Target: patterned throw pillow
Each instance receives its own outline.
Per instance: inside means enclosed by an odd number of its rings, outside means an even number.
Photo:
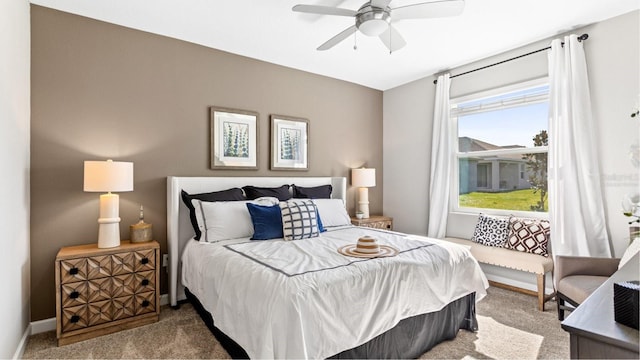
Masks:
[[[509,232],[509,218],[505,217],[492,216],[480,213],[479,216],[474,233],[471,240],[486,246],[503,247],[507,240]]]
[[[547,251],[550,234],[550,225],[548,220],[535,219],[531,219],[512,217],[509,221],[510,223],[508,240],[504,247],[509,249],[536,254],[547,257],[549,256]]]
[[[310,200],[289,200],[291,201],[281,202],[280,206],[282,214],[282,220],[284,240],[296,240],[315,237],[319,237],[319,232],[317,220],[317,209],[315,204]]]

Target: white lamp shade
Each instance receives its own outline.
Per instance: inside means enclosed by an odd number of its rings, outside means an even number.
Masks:
[[[133,191],[133,162],[115,162],[111,160],[105,161],[84,161],[84,192],[118,192]]]
[[[352,185],[356,187],[373,187],[376,185],[375,178],[375,169],[371,168],[360,168],[358,169],[352,169]]]

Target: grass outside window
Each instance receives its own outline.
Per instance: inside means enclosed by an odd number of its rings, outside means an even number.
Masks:
[[[464,207],[494,209],[520,211],[532,211],[530,206],[535,206],[540,199],[539,193],[534,193],[532,189],[524,189],[505,192],[487,193],[489,192],[473,192],[459,195],[459,206]],[[545,202],[544,212],[548,212],[548,202]]]

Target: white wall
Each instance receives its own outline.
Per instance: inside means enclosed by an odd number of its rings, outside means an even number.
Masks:
[[[597,147],[601,162],[608,229],[612,239],[615,255],[620,256],[628,242],[628,232],[627,219],[621,213],[621,201],[624,194],[639,187],[639,169],[632,166],[628,155],[630,146],[639,141],[640,120],[630,118],[632,107],[637,104],[640,91],[640,35],[638,29],[640,11],[635,11],[572,31],[577,34],[588,33],[590,37],[585,43],[594,115],[599,127],[596,132],[599,136]],[[394,217],[394,229],[399,231],[426,234],[431,133],[435,84],[433,75],[384,92],[383,132],[384,190],[384,214]],[[452,79],[451,96],[455,97],[547,75],[547,51],[467,75]],[[551,38],[451,70],[452,75],[548,46]],[[450,236],[471,237],[477,217],[460,214],[450,214],[447,231]]]
[[[383,93],[383,163],[384,167],[383,180],[384,185],[383,198],[383,214],[394,217],[394,229],[403,232],[426,235],[427,229],[428,205],[427,207],[430,160],[430,148],[432,128],[431,121],[433,114],[433,100],[435,96],[435,87],[432,83],[432,79],[428,78],[410,83]]]
[[[3,291],[0,313],[0,359],[12,358],[20,347],[29,324],[29,289],[30,285],[29,240],[29,202],[30,126],[30,13],[28,0],[2,0],[0,4],[0,70],[0,167],[3,175],[0,181],[0,242],[0,281]]]

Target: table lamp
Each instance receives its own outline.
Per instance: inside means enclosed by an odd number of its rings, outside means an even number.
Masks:
[[[133,162],[115,162],[111,160],[105,161],[84,161],[84,192],[108,192],[105,194],[100,195],[100,213],[98,221],[99,225],[98,244],[98,248],[108,248],[120,246],[119,215],[119,195],[110,192],[116,192],[133,191]]]
[[[369,218],[369,208],[368,191],[368,187],[375,187],[375,169],[371,168],[359,168],[357,169],[352,169],[352,185],[358,187],[358,211],[363,213],[363,218]]]

